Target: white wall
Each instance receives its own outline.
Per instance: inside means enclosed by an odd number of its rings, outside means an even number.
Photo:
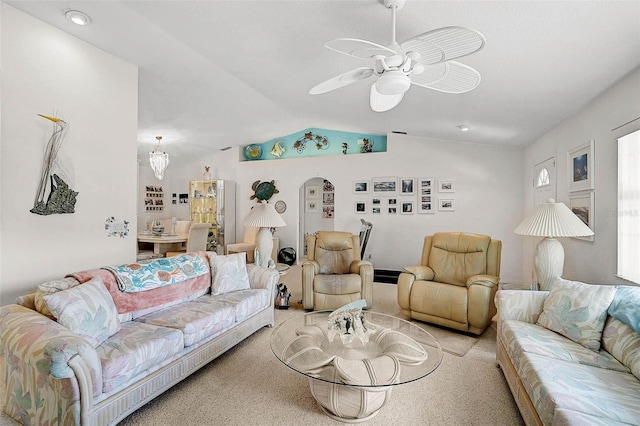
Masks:
[[[420,258],[424,236],[438,231],[460,231],[486,234],[503,241],[502,278],[506,281],[522,281],[522,238],[512,233],[522,218],[522,150],[467,143],[428,139],[392,134],[388,134],[388,152],[357,155],[240,162],[238,149],[212,155],[211,162],[215,163],[221,178],[236,181],[237,218],[241,219],[248,213],[253,202],[249,200],[252,183],[256,180],[274,180],[280,192],[271,201],[284,200],[288,207],[283,217],[288,226],[277,230],[281,247],[291,246],[301,253],[298,246],[300,205],[299,200],[300,189],[309,178],[324,177],[335,185],[335,210],[334,229],[359,233],[361,218],[373,222],[373,228],[366,252],[371,254],[375,268],[396,270],[417,263]],[[353,181],[382,176],[411,177],[432,177],[456,180],[456,212],[438,212],[434,214],[392,215],[354,214],[354,201],[358,199],[370,200],[373,195],[356,197],[352,192]]]
[[[45,280],[59,278],[70,272],[135,260],[136,211],[137,67],[76,39],[2,2],[1,51],[2,72],[1,77],[2,105],[0,202],[2,206],[0,245],[0,305],[12,303],[18,295],[26,293]],[[51,123],[36,114],[59,115],[69,123],[69,131],[59,154],[69,168],[69,187],[79,192],[74,214],[41,216],[30,213],[39,181],[44,147],[52,131]],[[125,238],[107,237],[105,222],[109,216],[130,222],[130,235]]]
[[[615,277],[616,260],[617,148],[612,139],[612,130],[640,116],[640,68],[637,68],[627,76],[591,102],[579,113],[557,126],[526,149],[525,154],[524,192],[525,210],[522,217],[533,210],[532,170],[534,165],[554,155],[557,160],[557,200],[569,205],[568,181],[568,152],[574,148],[595,139],[595,237],[593,242],[569,238],[560,239],[565,251],[564,277],[585,282],[605,284],[610,283],[625,284],[629,283]],[[531,276],[533,268],[532,262],[534,245],[537,241],[532,238],[526,238],[523,253],[524,276]]]

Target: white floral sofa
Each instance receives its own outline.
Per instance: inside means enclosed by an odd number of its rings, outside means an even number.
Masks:
[[[498,314],[497,359],[526,425],[640,425],[640,287],[593,285],[570,281],[558,278],[550,291],[501,290],[495,295]]]
[[[91,425],[114,424],[264,326],[274,325],[274,297],[279,275],[275,270],[245,264],[244,253],[219,257],[213,252],[198,252],[143,263],[104,268],[70,274],[63,279],[41,284],[35,293],[18,298],[17,304],[0,307],[0,340],[5,359],[5,413],[24,424]]]

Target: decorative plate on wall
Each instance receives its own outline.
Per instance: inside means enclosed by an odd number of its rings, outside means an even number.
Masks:
[[[245,149],[245,158],[248,160],[253,160],[258,159],[261,157],[262,153],[262,148],[260,145],[256,144],[250,144],[252,145],[248,145]]]
[[[281,200],[280,200],[275,203],[274,207],[277,212],[281,214],[285,212],[287,207],[285,202]]]

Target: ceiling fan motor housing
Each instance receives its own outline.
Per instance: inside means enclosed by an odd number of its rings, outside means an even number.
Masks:
[[[411,84],[411,79],[401,71],[397,70],[394,70],[383,73],[376,82],[376,88],[378,92],[384,95],[397,95],[406,92],[409,88]]]

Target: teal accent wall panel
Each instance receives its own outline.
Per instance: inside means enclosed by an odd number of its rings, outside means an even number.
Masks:
[[[251,144],[244,147],[242,153],[242,161],[249,161],[324,156],[331,155],[340,155],[363,154],[374,152],[387,152],[387,136],[339,131],[315,128],[309,128],[292,134],[261,143]]]

